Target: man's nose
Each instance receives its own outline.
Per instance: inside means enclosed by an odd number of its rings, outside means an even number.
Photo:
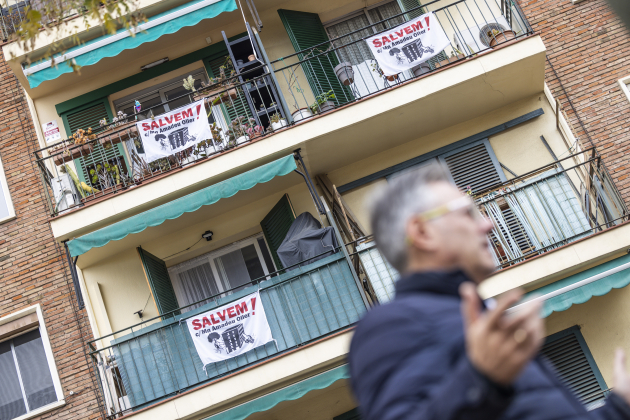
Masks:
[[[480,219],[479,224],[480,222],[480,227],[485,235],[489,233],[493,230],[494,226],[490,219],[484,216],[483,215]]]

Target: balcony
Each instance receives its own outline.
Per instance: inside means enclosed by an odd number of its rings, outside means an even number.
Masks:
[[[334,254],[307,265],[297,264],[253,281],[248,287],[230,290],[169,312],[139,324],[89,342],[92,358],[109,419],[152,405],[167,397],[178,395],[225,376],[259,364],[313,342],[346,330],[357,321],[366,308],[355,279],[354,267],[348,263],[349,259],[338,247]],[[234,301],[259,289],[274,341],[245,354],[220,363],[203,366],[183,320]],[[96,342],[110,341],[108,346],[97,348]]]
[[[267,144],[266,151],[273,150],[272,142],[285,148],[309,146],[313,160],[326,163],[325,171],[371,155],[440,129],[481,115],[542,91],[544,53],[515,3],[490,3],[473,0],[442,6],[438,0],[423,6],[424,11],[433,11],[451,38],[451,44],[443,54],[411,71],[401,73],[390,80],[382,75],[370,52],[365,49],[363,38],[400,23],[409,13],[400,13],[291,55],[269,61],[259,35],[250,30],[249,37],[226,41],[236,74],[206,88],[201,87],[202,78],[196,80],[196,92],[183,92],[165,101],[143,108],[139,116],[129,107],[128,123],[109,130],[93,127],[95,138],[80,144],[71,140],[36,151],[51,216],[67,216],[124,193],[131,193],[134,188],[155,182],[194,166],[199,166],[256,143]],[[204,96],[208,102],[208,121],[218,129],[213,139],[193,145],[185,151],[151,163],[145,161],[133,121],[152,115],[158,118],[166,106],[187,103]],[[489,24],[501,19],[504,36],[497,34],[494,40],[482,34],[471,43],[462,41],[471,35],[457,25]],[[265,64],[246,60],[253,47]],[[347,64],[338,76],[332,70],[342,62]],[[77,234],[65,230],[58,237],[67,238]],[[389,136],[391,126],[397,126],[397,137]],[[172,192],[171,197],[184,195],[184,189]],[[330,156],[330,147],[336,147],[340,153]],[[463,98],[474,99],[476,106],[472,107]],[[310,128],[294,131],[308,123]],[[513,77],[522,81],[518,84],[512,83]],[[211,180],[205,180],[199,185],[207,185]]]

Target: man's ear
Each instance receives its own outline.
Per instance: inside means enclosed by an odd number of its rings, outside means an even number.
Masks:
[[[434,240],[435,236],[433,230],[421,217],[413,217],[408,222],[406,228],[406,241],[408,246],[415,248],[415,250],[423,252],[432,251],[436,248],[436,244]]]

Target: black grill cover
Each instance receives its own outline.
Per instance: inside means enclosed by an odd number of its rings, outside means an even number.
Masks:
[[[284,267],[289,267],[299,263],[299,266],[304,266],[333,254],[338,246],[338,244],[333,227],[328,227],[322,228],[320,222],[309,213],[306,212],[299,215],[292,224],[285,238],[277,250],[277,254]],[[324,254],[315,258],[318,254]],[[290,269],[297,268],[297,266]]]

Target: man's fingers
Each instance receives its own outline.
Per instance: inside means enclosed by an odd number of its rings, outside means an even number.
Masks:
[[[479,317],[481,313],[481,303],[474,284],[470,282],[465,282],[460,285],[459,292],[462,299],[461,309],[466,328],[476,321]]]
[[[499,325],[499,322],[504,315],[504,312],[510,307],[520,300],[522,296],[522,292],[516,289],[508,292],[504,295],[497,299],[497,305],[493,310],[489,312],[488,327],[493,328]]]
[[[513,331],[519,328],[524,324],[525,324],[531,319],[536,319],[540,318],[540,313],[542,306],[542,302],[538,301],[535,301],[524,304],[520,310],[516,312],[507,315],[501,319],[500,327],[509,331]]]

